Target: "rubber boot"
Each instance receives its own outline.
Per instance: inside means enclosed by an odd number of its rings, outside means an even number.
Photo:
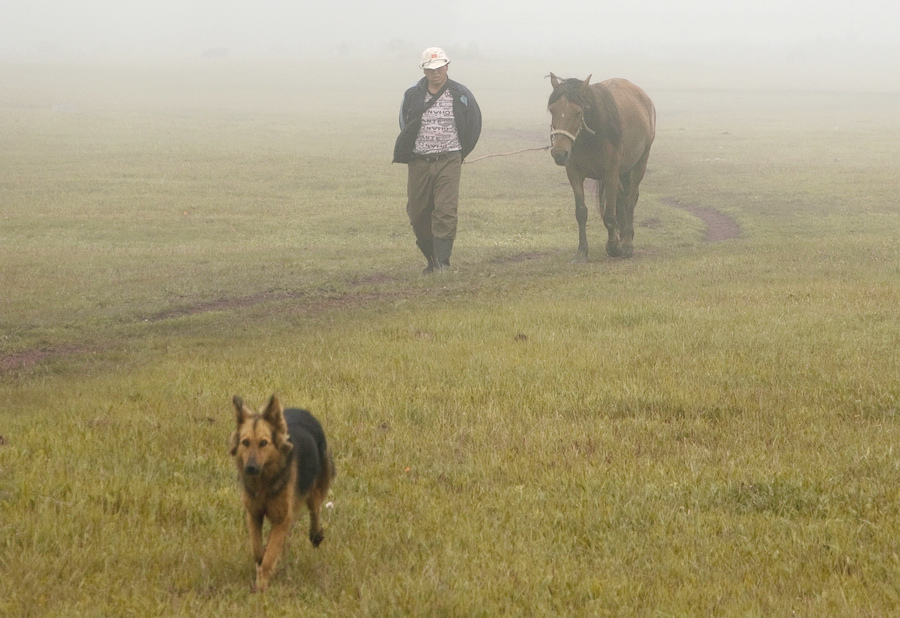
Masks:
[[[434,256],[434,249],[433,242],[429,240],[420,240],[420,239],[415,242],[426,258],[428,263],[426,267],[422,272],[423,275],[427,275],[433,273],[436,267]]]
[[[438,271],[449,270],[450,266],[450,257],[452,250],[454,239],[445,239],[435,238],[433,241],[435,265],[435,270]]]

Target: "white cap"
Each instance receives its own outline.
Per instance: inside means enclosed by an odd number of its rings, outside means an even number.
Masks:
[[[430,47],[423,51],[419,68],[424,69],[434,69],[439,68],[450,63],[450,60],[442,49],[437,47]]]

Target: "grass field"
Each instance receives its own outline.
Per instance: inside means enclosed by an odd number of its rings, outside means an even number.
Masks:
[[[426,279],[405,215],[405,167],[389,164],[400,95],[418,76],[400,64],[365,68],[362,89],[343,66],[212,64],[171,67],[0,65],[0,512],[0,612],[4,615],[486,615],[751,615],[876,616],[900,613],[900,185],[900,95],[832,90],[675,88],[673,76],[634,71],[659,110],[658,134],[636,213],[635,258],[617,261],[604,255],[605,231],[595,210],[588,219],[591,261],[572,266],[577,239],[570,188],[546,151],[485,159],[464,166],[454,272]],[[233,429],[232,394],[260,407],[272,392],[317,414],[329,435],[338,468],[322,546],[314,551],[299,524],[267,594],[249,594],[254,574],[227,437]],[[570,77],[566,66],[499,67],[484,61],[450,73],[472,89],[485,111],[485,131],[472,157],[546,145],[548,71]],[[705,223],[676,204],[709,207],[737,221],[739,237],[704,243]]]

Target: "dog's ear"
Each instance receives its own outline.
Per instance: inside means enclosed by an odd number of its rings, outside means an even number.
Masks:
[[[230,445],[230,453],[233,457],[236,454],[239,442],[239,433],[241,425],[243,424],[248,416],[252,415],[252,411],[244,405],[242,398],[235,394],[232,401],[235,408],[237,429],[231,434],[229,441]]]
[[[288,441],[288,431],[286,422],[284,418],[283,407],[278,396],[273,394],[265,410],[262,415],[263,419],[273,427],[275,443],[280,448],[284,442]]]
[[[245,420],[248,416],[252,415],[252,411],[245,405],[241,397],[235,394],[232,400],[236,411],[236,422],[239,427]]]
[[[277,424],[279,419],[283,422],[283,407],[277,395],[273,394],[271,397],[263,414],[263,419],[272,424]]]

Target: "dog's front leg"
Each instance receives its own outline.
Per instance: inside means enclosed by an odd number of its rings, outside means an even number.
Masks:
[[[251,549],[256,565],[259,565],[263,560],[264,552],[262,536],[262,529],[264,516],[261,514],[256,514],[246,511],[246,517],[250,538]]]
[[[266,546],[264,555],[257,568],[256,588],[257,592],[265,592],[272,574],[278,563],[287,536],[292,522],[292,517],[286,517],[278,522],[273,523]]]

